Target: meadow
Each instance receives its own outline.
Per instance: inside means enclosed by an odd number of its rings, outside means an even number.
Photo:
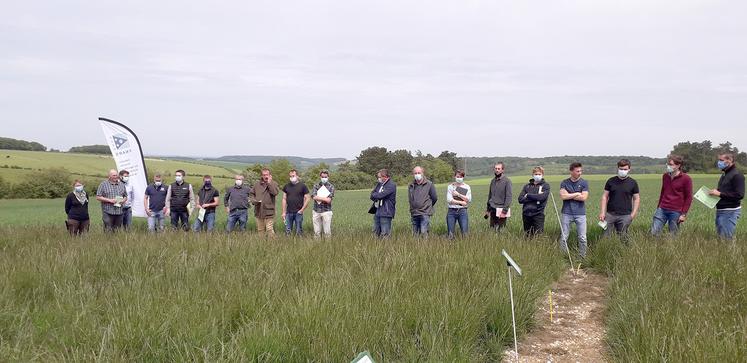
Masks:
[[[338,191],[335,201],[332,240],[312,240],[309,211],[304,221],[307,237],[266,240],[257,236],[250,218],[250,232],[225,234],[225,211],[218,211],[218,233],[204,234],[174,232],[152,235],[144,232],[144,221],[137,219],[134,232],[103,235],[97,201],[91,204],[92,232],[83,238],[69,238],[63,229],[63,200],[0,200],[0,357],[12,361],[44,360],[103,361],[349,361],[360,351],[369,350],[377,361],[497,361],[511,338],[505,263],[499,253],[505,247],[525,270],[525,275],[515,280],[518,330],[522,335],[531,330],[536,303],[545,297],[547,287],[568,269],[567,257],[557,250],[558,225],[552,206],[548,205],[545,236],[530,241],[523,238],[518,206],[507,230],[498,235],[491,231],[482,217],[489,179],[472,180],[474,201],[470,211],[470,236],[454,241],[445,240],[445,201],[438,202],[431,238],[424,240],[411,237],[405,188],[398,189],[398,208],[393,239],[381,241],[371,238],[368,191]],[[609,360],[617,361],[744,361],[747,357],[747,252],[740,242],[733,244],[716,240],[712,212],[695,201],[679,238],[653,238],[647,235],[660,187],[660,175],[637,176],[642,192],[641,213],[632,226],[633,242],[625,247],[617,238],[600,239],[600,229],[593,225],[605,176],[588,176],[592,191],[588,205],[590,253],[583,267],[611,276],[607,316]],[[716,175],[695,175],[695,187],[716,185]],[[513,177],[515,191],[529,178]],[[561,176],[547,177],[556,192]],[[280,217],[276,218],[276,231],[282,230]],[[439,196],[445,195],[445,185],[439,185]],[[739,239],[745,235],[740,224]]]

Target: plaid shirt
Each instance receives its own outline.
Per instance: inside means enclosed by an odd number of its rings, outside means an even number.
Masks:
[[[128,196],[126,190],[124,183],[119,182],[115,184],[110,182],[109,180],[104,180],[98,187],[96,195],[99,196],[110,199],[113,199],[118,196],[124,197]],[[123,214],[122,207],[116,207],[111,203],[101,202],[102,212],[112,215],[119,215]]]
[[[335,189],[333,185],[328,182],[323,184],[321,182],[314,184],[311,194],[312,198],[316,196],[318,191],[321,187],[323,185],[328,189],[330,193],[329,198],[332,199],[334,198]],[[313,211],[320,213],[332,211],[332,203],[326,204],[328,203],[322,203],[314,201],[313,207]]]

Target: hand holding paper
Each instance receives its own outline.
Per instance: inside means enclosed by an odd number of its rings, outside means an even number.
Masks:
[[[700,186],[702,187],[694,194],[694,198],[702,203],[707,207],[711,209],[715,208],[716,204],[719,202],[720,198],[709,194],[710,189],[704,186]]]

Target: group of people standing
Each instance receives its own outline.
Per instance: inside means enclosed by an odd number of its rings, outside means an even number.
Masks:
[[[332,206],[335,188],[329,181],[329,171],[323,170],[311,190],[300,179],[296,170],[289,171],[289,182],[281,189],[268,169],[262,169],[260,180],[250,186],[244,184],[244,176],[236,174],[233,186],[226,189],[223,202],[228,218],[225,231],[246,230],[248,211],[253,205],[258,232],[273,238],[277,195],[282,192],[282,217],[287,235],[303,235],[303,212],[311,206],[315,237],[331,236]],[[144,202],[150,231],[164,231],[166,218],[170,216],[171,228],[189,230],[190,215],[198,211],[190,228],[195,232],[214,230],[216,211],[220,204],[220,193],[213,185],[210,175],[204,175],[202,186],[195,192],[192,186],[184,180],[185,171],[176,170],[173,184],[164,185],[161,174],[154,175],[153,183],[146,188]],[[629,227],[638,214],[640,203],[639,184],[630,176],[631,162],[623,158],[617,164],[617,174],[606,181],[600,203],[599,226],[605,229],[605,236],[615,232],[627,241]],[[692,179],[682,170],[683,158],[670,154],[662,180],[661,192],[651,227],[651,233],[658,236],[666,225],[670,233],[675,233],[686,220],[693,197]],[[579,254],[584,258],[587,250],[587,218],[586,205],[589,195],[589,184],[583,177],[583,166],[578,162],[569,165],[569,177],[561,182],[559,191],[562,207],[558,217],[561,229],[560,248],[566,252],[572,224],[576,230]],[[710,190],[709,194],[719,199],[716,209],[716,227],[719,237],[733,239],[745,189],[744,174],[736,170],[733,154],[721,154],[717,164],[723,173],[715,189]],[[132,222],[133,188],[128,184],[129,172],[112,170],[96,191],[96,199],[101,202],[103,226],[106,231],[129,228]],[[531,178],[518,194],[518,203],[522,205],[523,231],[530,237],[543,233],[548,199],[555,203],[550,184],[544,178],[544,168],[534,167]],[[435,185],[426,178],[424,169],[417,165],[412,171],[412,182],[407,185],[410,216],[413,235],[427,237],[438,198]],[[391,237],[393,219],[396,213],[396,185],[386,168],[377,172],[377,182],[370,194],[371,206],[368,213],[373,214],[373,233],[377,238]],[[496,231],[502,231],[511,216],[512,197],[512,182],[505,174],[505,163],[497,163],[494,167],[495,176],[490,183],[484,217]],[[472,201],[471,187],[464,182],[465,172],[458,169],[446,192],[447,213],[446,218],[448,238],[455,239],[457,223],[463,236],[469,231],[468,209]],[[71,234],[81,234],[89,229],[88,198],[81,182],[76,180],[65,202],[68,229]]]

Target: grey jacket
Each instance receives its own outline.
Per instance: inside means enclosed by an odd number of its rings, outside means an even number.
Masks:
[[[434,211],[433,207],[436,203],[438,199],[435,186],[431,181],[424,179],[423,183],[419,184],[414,181],[408,185],[408,194],[411,216],[420,216],[425,215],[432,216]]]
[[[235,186],[227,188],[224,198],[224,204],[231,211],[238,209],[247,209],[250,207],[249,200],[249,195],[251,191],[250,186],[246,185],[242,185],[240,188]]]
[[[510,208],[512,197],[512,184],[509,178],[502,173],[501,177],[496,177],[491,181],[490,186],[487,204],[487,209],[489,210],[499,208]]]

